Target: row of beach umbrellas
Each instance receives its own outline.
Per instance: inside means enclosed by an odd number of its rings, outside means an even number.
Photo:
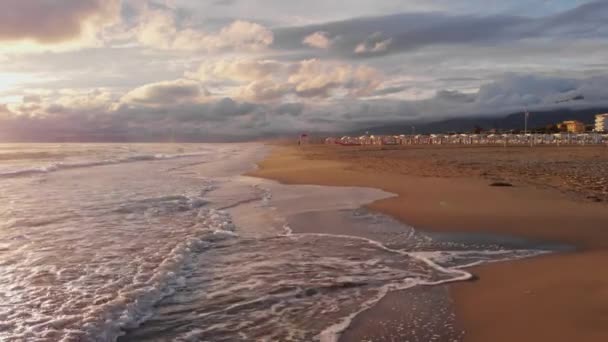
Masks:
[[[329,144],[354,145],[398,145],[421,144],[530,144],[549,144],[553,143],[558,144],[604,144],[608,143],[608,134],[596,133],[582,133],[578,134],[566,133],[544,134],[535,134],[530,133],[526,134],[433,134],[425,135],[421,134],[415,135],[366,135],[357,137],[345,136],[338,138],[329,137],[324,141]]]

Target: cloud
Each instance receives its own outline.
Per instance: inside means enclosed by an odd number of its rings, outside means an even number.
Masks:
[[[269,46],[273,41],[273,34],[270,30],[259,24],[247,21],[237,20],[220,31],[218,36],[215,39],[215,43],[217,47],[231,46],[240,48],[259,49]]]
[[[5,104],[0,104],[0,119],[10,116],[14,115],[13,114],[9,109],[7,105]]]
[[[207,91],[201,87],[200,83],[191,80],[179,79],[179,80],[159,82],[145,85],[134,89],[130,91],[122,97],[121,102],[128,104],[159,105],[163,105],[193,101],[198,101],[201,97],[209,95]]]
[[[252,81],[268,79],[285,72],[287,66],[285,63],[274,60],[237,59],[235,60],[221,59],[223,60],[203,62],[195,72],[189,72],[185,74],[189,77],[195,78],[203,81],[229,79],[227,80],[246,81]]]
[[[273,60],[238,60],[224,60],[205,62],[194,72],[187,72],[185,76],[205,82],[222,82],[226,85],[237,86],[237,90],[230,95],[254,101],[268,101],[277,100],[288,95],[304,98],[358,97],[370,95],[382,82],[383,78],[381,73],[373,68],[362,65],[356,65],[335,61],[325,61],[314,59],[293,62]]]
[[[301,103],[286,103],[279,105],[276,109],[277,114],[282,115],[298,116],[302,114],[305,108],[305,105]]]
[[[213,3],[214,6],[231,6],[237,3],[238,0],[215,0]]]
[[[564,12],[543,17],[525,17],[509,15],[468,15],[437,12],[415,13],[406,13],[375,17],[357,18],[298,27],[278,28],[274,30],[275,40],[273,47],[283,50],[301,50],[300,42],[316,32],[324,32],[329,36],[340,36],[340,40],[331,45],[329,50],[332,55],[351,58],[374,57],[415,51],[428,47],[447,45],[474,46],[485,46],[536,39],[540,40],[547,39],[561,40],[576,39],[605,39],[608,35],[608,31],[603,23],[608,22],[608,1],[595,1]]]
[[[0,52],[17,53],[28,53],[42,51],[59,51],[72,50],[84,47],[101,46],[106,38],[104,33],[120,21],[120,0],[84,0],[80,1],[60,0],[55,1],[41,0],[30,0],[26,1],[14,0],[2,0],[0,6]]]
[[[523,106],[529,106],[530,110],[556,108],[555,99],[570,98],[575,94],[585,98],[568,105],[583,107],[608,105],[608,94],[604,91],[608,85],[608,74],[584,78],[569,78],[556,76],[517,74],[506,74],[482,86],[478,92],[464,93],[452,90],[440,90],[432,98],[415,100],[353,98],[346,101],[318,101],[252,102],[228,97],[208,98],[202,103],[196,95],[197,91],[184,81],[161,82],[136,89],[128,93],[142,93],[143,100],[123,104],[124,98],[101,89],[84,92],[63,89],[56,94],[41,95],[42,101],[12,106],[0,106],[0,134],[11,139],[68,140],[161,140],[172,136],[180,140],[246,139],[269,134],[290,134],[303,131],[344,131],[363,128],[383,123],[432,121],[440,119],[476,115],[499,115],[521,110]],[[263,83],[258,86],[265,91],[254,91],[255,94],[263,94],[277,86],[272,83]],[[80,98],[66,103],[63,97]]]
[[[516,74],[507,74],[499,80],[482,86],[478,92],[476,102],[483,106],[487,107],[492,106],[496,108],[507,108],[517,106],[548,106],[565,99],[580,96],[584,96],[586,100],[602,103],[608,100],[608,93],[602,87],[608,86],[608,78],[605,74],[582,79],[553,76],[526,75]]]
[[[261,102],[278,100],[291,92],[291,87],[287,84],[278,84],[271,80],[261,80],[257,81],[254,81],[240,88],[236,94],[238,98],[242,98],[251,101]]]
[[[411,88],[411,86],[405,85],[400,85],[396,86],[391,86],[385,87],[377,90],[372,94],[375,96],[382,96],[400,93],[406,90]]]
[[[82,110],[89,111],[99,111],[103,112],[109,110],[110,104],[114,101],[116,96],[110,91],[106,89],[94,89],[89,91],[71,90],[63,91],[59,92],[59,96],[53,103],[53,104],[72,111],[78,111]]]
[[[327,33],[319,31],[306,36],[301,42],[306,45],[314,48],[323,49],[328,49],[332,44],[332,40],[329,38]]]
[[[115,19],[119,5],[118,0],[82,0],[78,1],[60,0],[55,1],[37,0],[3,0],[0,4],[0,41],[32,40],[41,43],[56,43],[74,39],[80,37],[89,26],[102,24],[107,21]]]
[[[391,38],[384,40],[374,43],[370,45],[365,43],[358,44],[354,51],[357,54],[364,54],[368,53],[371,54],[378,53],[382,53],[387,51],[392,42]]]
[[[608,31],[605,26],[606,20],[608,20],[608,3],[603,0],[595,0],[581,5],[570,10],[547,17],[542,20],[538,20],[534,28],[542,32],[549,32],[556,35],[564,35],[577,38],[580,38],[600,35],[605,37],[608,35]]]
[[[51,116],[63,113],[75,113],[75,114],[92,112],[103,113],[110,111],[112,103],[117,98],[112,92],[106,89],[97,88],[99,89],[80,90],[74,89],[63,89],[56,91],[45,91],[38,93],[29,93],[23,96],[21,103],[12,103],[8,107],[13,114],[28,117],[40,117]]]
[[[293,85],[297,95],[303,97],[327,97],[331,96],[333,91],[346,90],[350,96],[361,96],[368,95],[380,85],[381,81],[381,75],[375,69],[365,66],[352,66],[348,64],[340,63],[325,63],[317,59],[312,59],[303,61],[299,63],[296,70],[288,77],[288,82]]]
[[[43,100],[42,99],[40,95],[24,95],[22,99],[22,102],[25,103],[39,103]]]
[[[183,140],[206,140],[239,139],[238,135],[245,139],[256,136],[261,128],[267,126],[270,119],[259,105],[246,102],[239,102],[229,98],[222,98],[202,103],[195,101],[171,101],[165,104],[151,106],[147,103],[132,103],[126,105],[110,100],[103,107],[85,106],[78,108],[67,107],[48,97],[40,106],[18,105],[13,108],[0,104],[0,135],[5,140],[48,141],[101,141],[156,141],[172,138]]]
[[[143,45],[154,48],[168,50],[195,51],[206,51],[213,52],[227,50],[262,50],[272,44],[274,39],[273,33],[268,29],[257,23],[241,20],[236,20],[216,32],[211,33],[203,31],[194,27],[180,27],[177,21],[175,12],[164,8],[147,8],[141,13],[138,25],[135,29],[137,40]]]
[[[299,3],[271,0],[273,9],[246,1],[136,0],[119,1],[9,0],[0,3],[0,59],[2,66],[0,101],[1,135],[11,134],[32,137],[128,136],[142,138],[161,137],[172,129],[177,136],[188,139],[224,135],[249,137],[278,132],[351,129],[377,123],[406,120],[434,120],[447,117],[510,112],[528,108],[554,108],[559,101],[561,106],[599,106],[607,103],[608,75],[604,64],[608,54],[603,48],[608,38],[608,1],[591,1],[570,10],[557,12],[576,5],[557,5],[549,11],[515,15],[514,4],[467,13],[473,7],[444,0],[431,0],[435,11],[419,13],[385,9],[391,6],[408,11],[411,3],[382,0],[383,6],[363,0],[356,0],[357,10],[351,1],[329,2]],[[14,48],[31,43],[44,50],[25,54]],[[6,9],[19,9],[19,23],[11,25]],[[344,12],[321,15],[329,7],[345,7]],[[353,18],[353,14],[400,13],[389,15]],[[65,51],[57,47],[67,44],[79,50]],[[339,18],[339,21],[319,22],[325,18]],[[48,8],[49,17],[39,14]],[[279,28],[280,22],[293,26]]]
[[[441,90],[436,93],[435,99],[442,101],[457,103],[470,103],[474,102],[476,98],[475,94],[468,94],[457,91],[445,90]]]

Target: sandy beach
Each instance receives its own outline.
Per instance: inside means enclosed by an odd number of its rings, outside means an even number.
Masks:
[[[576,250],[536,258],[486,265],[471,269],[476,281],[458,283],[448,286],[458,323],[465,332],[465,341],[608,341],[608,273],[602,271],[608,261],[608,147],[594,147],[425,147],[383,148],[379,147],[291,146],[278,146],[252,175],[291,184],[308,184],[373,187],[394,193],[399,196],[370,204],[370,208],[392,216],[419,229],[440,232],[491,233],[525,238],[534,241],[572,245]],[[343,340],[357,341],[372,337],[374,341],[395,340],[396,332],[384,331],[370,322],[373,318],[384,317],[389,320],[408,316],[394,303],[408,303],[400,299],[403,294],[397,292],[388,295],[372,309],[364,312],[344,334]]]

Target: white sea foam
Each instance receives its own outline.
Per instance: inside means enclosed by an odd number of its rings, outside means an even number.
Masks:
[[[467,280],[471,278],[472,274],[457,268],[445,268],[436,263],[433,259],[428,257],[435,254],[426,254],[392,249],[375,240],[359,237],[346,235],[324,234],[298,234],[290,236],[297,238],[304,236],[317,236],[327,238],[337,238],[355,240],[360,240],[386,251],[415,259],[427,265],[431,268],[441,273],[453,275],[446,279],[434,281],[429,281],[424,279],[408,278],[401,282],[396,282],[387,284],[381,287],[376,296],[371,298],[360,306],[360,309],[343,318],[341,321],[326,328],[316,337],[322,342],[337,342],[341,334],[351,323],[356,316],[372,307],[388,293],[392,291],[404,290],[419,285],[438,285],[447,283]]]
[[[392,196],[388,193],[371,189],[281,185],[274,182],[239,176],[264,149],[258,144],[239,147],[206,147],[205,152],[192,152],[191,146],[172,154],[143,153],[139,150],[109,146],[105,156],[116,150],[135,155],[101,159],[95,163],[79,161],[55,165],[47,170],[43,182],[22,177],[4,178],[0,184],[0,192],[4,205],[0,207],[0,297],[0,341],[49,340],[113,341],[122,334],[125,341],[147,340],[147,331],[163,331],[160,340],[196,341],[305,340],[336,341],[357,315],[373,306],[389,292],[419,285],[434,285],[469,279],[471,275],[460,268],[476,263],[529,256],[528,251],[487,248],[465,249],[455,244],[434,245],[432,239],[383,215],[352,210],[372,201]],[[333,224],[348,226],[353,235],[327,234],[318,226],[318,233],[301,233],[296,218],[308,224]],[[118,166],[109,168],[88,167],[108,164],[110,160]],[[196,162],[182,159],[196,153]],[[153,159],[156,163],[136,163]],[[328,212],[329,217],[314,215]]]
[[[204,196],[218,187],[213,180],[193,175],[187,178],[173,176],[168,170],[186,157],[206,158],[206,162],[224,158],[225,149],[220,148],[213,156],[205,157],[208,152],[137,155],[93,162],[65,163],[42,169],[33,168],[25,169],[48,173],[61,169],[67,171],[54,173],[43,183],[24,182],[17,178],[0,182],[0,193],[4,200],[0,210],[0,217],[3,223],[0,238],[4,243],[0,251],[0,294],[3,304],[0,308],[0,341],[35,340],[91,340],[113,341],[126,329],[135,327],[152,315],[156,303],[184,285],[192,256],[209,245],[238,236],[229,214],[208,206]],[[120,163],[122,167],[109,170],[90,168],[87,173],[69,172],[78,168]],[[134,163],[143,160],[155,160],[166,163],[152,168],[143,163]]]
[[[77,162],[56,162],[43,166],[39,166],[14,170],[0,171],[0,178],[7,178],[49,173],[61,170],[92,167],[117,164],[147,161],[165,160],[183,158],[204,156],[208,154],[208,152],[200,152],[198,153],[166,154],[146,154],[132,155],[127,157],[114,159],[93,160]]]

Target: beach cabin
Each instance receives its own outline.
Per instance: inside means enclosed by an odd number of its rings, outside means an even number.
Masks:
[[[329,137],[325,139],[324,143],[327,144],[336,144],[338,140],[339,139],[337,139],[333,137]]]
[[[368,135],[363,135],[358,138],[361,145],[370,145],[372,144],[372,140],[370,136]]]
[[[339,144],[346,146],[356,146],[361,145],[358,138],[356,138],[348,136],[344,136],[339,140]]]
[[[380,144],[383,145],[397,145],[398,143],[398,138],[397,138],[394,136],[383,136],[381,137],[380,138]]]
[[[407,144],[407,137],[404,135],[401,135],[397,136],[398,143],[399,145],[403,145]]]
[[[440,144],[440,140],[441,140],[440,136],[435,134],[431,134],[430,137],[430,143],[433,144]]]

